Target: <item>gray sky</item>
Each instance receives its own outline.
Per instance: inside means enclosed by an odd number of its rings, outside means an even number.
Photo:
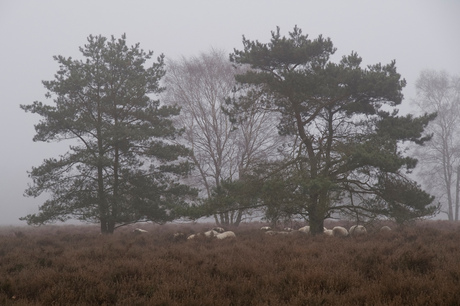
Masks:
[[[211,48],[222,49],[229,53],[242,47],[242,35],[249,39],[267,42],[270,38],[270,32],[280,25],[282,34],[286,35],[296,24],[313,39],[320,34],[331,38],[337,50],[336,60],[354,50],[363,58],[363,64],[388,63],[395,58],[399,71],[408,83],[402,108],[410,111],[409,100],[415,96],[414,84],[422,69],[445,70],[452,74],[460,74],[460,0],[388,0],[382,1],[360,0],[289,1],[251,0],[220,1],[216,0],[149,1],[87,0],[72,1],[52,0],[29,1],[15,0],[0,0],[0,34],[2,46],[0,56],[0,225],[23,224],[17,218],[35,212],[44,199],[23,198],[24,189],[31,182],[26,173],[33,165],[38,166],[44,158],[56,157],[65,151],[69,144],[33,143],[32,138],[35,132],[33,125],[38,122],[39,116],[26,113],[19,108],[19,104],[29,104],[37,100],[45,102],[42,80],[51,80],[58,67],[52,56],[57,55],[80,57],[78,47],[84,45],[89,34],[119,37],[126,32],[129,45],[139,42],[143,50],[153,50],[155,56],[164,53],[167,58],[176,59],[183,55],[187,57],[207,51]]]

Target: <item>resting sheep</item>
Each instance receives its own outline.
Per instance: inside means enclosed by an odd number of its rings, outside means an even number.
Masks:
[[[332,230],[332,233],[334,237],[344,237],[348,236],[349,233],[347,229],[343,227],[339,226],[335,226]]]
[[[220,233],[215,236],[216,238],[220,240],[228,238],[236,238],[236,236],[234,232],[232,231],[225,231],[227,232]]]
[[[305,226],[300,228],[299,227],[298,231],[304,233],[309,234],[310,232],[310,226]]]
[[[351,227],[349,231],[350,235],[350,236],[355,237],[362,236],[367,234],[367,231],[365,227],[361,225],[355,225]]]
[[[221,227],[214,227],[212,230],[218,233],[222,233],[225,232],[225,229]]]
[[[214,230],[210,230],[208,231],[207,231],[204,233],[205,237],[209,237],[208,238],[216,236],[218,234],[220,234],[216,231]]]
[[[380,232],[387,232],[391,231],[391,228],[388,226],[384,226],[380,228]]]
[[[323,235],[329,236],[333,236],[333,230],[327,229],[325,228],[323,232],[325,234]]]
[[[227,231],[219,232],[216,230],[224,230],[221,228],[214,228],[211,230],[207,231],[203,233],[199,233],[190,235],[187,239],[188,240],[197,239],[195,238],[201,237],[212,238],[223,239],[232,237],[236,237],[235,233],[231,231]]]
[[[271,229],[271,227],[267,226],[263,226],[265,227],[261,227],[260,230],[265,231],[270,231]]]
[[[196,238],[201,236],[201,233],[196,233],[198,234],[192,234],[187,237],[187,241],[188,240],[196,239]]]

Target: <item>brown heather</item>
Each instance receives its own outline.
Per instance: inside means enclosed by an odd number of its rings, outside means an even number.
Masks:
[[[0,305],[460,305],[460,225],[443,221],[426,221],[413,226],[382,233],[370,228],[368,236],[357,238],[314,237],[302,235],[269,236],[258,230],[261,225],[257,223],[245,224],[234,230],[237,235],[237,239],[221,240],[198,239],[191,241],[172,239],[173,232],[182,231],[188,234],[206,229],[211,225],[146,225],[142,227],[150,232],[135,236],[130,228],[124,228],[110,236],[99,235],[97,226],[49,226],[38,228],[4,227],[0,229]]]

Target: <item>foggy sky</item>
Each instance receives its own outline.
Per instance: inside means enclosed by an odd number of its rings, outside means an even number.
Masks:
[[[87,43],[86,39],[90,34],[119,37],[126,32],[129,46],[139,42],[142,49],[154,51],[154,58],[162,53],[169,59],[193,56],[214,48],[231,53],[233,48],[242,49],[242,35],[249,39],[268,43],[270,32],[280,26],[282,35],[286,35],[296,25],[313,39],[320,34],[331,38],[337,50],[334,62],[355,50],[362,58],[365,65],[379,63],[387,64],[395,58],[398,70],[406,80],[405,99],[401,108],[410,112],[410,99],[415,98],[414,84],[422,69],[444,70],[452,74],[460,74],[460,0],[407,0],[373,1],[365,0],[297,1],[241,0],[225,1],[212,0],[154,1],[116,1],[112,0],[82,1],[42,0],[38,1],[0,0],[0,125],[0,225],[23,224],[18,217],[37,212],[45,197],[25,198],[23,192],[31,182],[26,173],[33,166],[39,166],[44,158],[56,157],[66,151],[68,144],[34,143],[32,139],[35,133],[34,126],[41,117],[22,111],[19,104],[30,104],[37,100],[49,103],[44,97],[45,91],[41,80],[51,80],[59,67],[53,59],[53,55],[80,58],[78,47]]]

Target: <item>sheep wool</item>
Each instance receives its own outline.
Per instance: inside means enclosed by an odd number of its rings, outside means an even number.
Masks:
[[[349,233],[347,229],[343,227],[339,226],[337,226],[333,228],[332,231],[334,237],[345,237],[349,235]]]
[[[230,238],[236,238],[236,236],[234,232],[232,231],[225,231],[227,232],[220,233],[215,236],[216,238],[220,240]]]
[[[214,230],[210,230],[206,232],[205,231],[204,235],[209,238],[212,237],[217,236],[215,235],[220,234],[216,231]]]
[[[297,230],[304,233],[308,233],[306,234],[310,233],[310,226],[305,226],[300,228]]]
[[[360,225],[354,225],[350,228],[349,232],[352,237],[356,237],[365,235],[367,234],[367,230],[364,226]]]

